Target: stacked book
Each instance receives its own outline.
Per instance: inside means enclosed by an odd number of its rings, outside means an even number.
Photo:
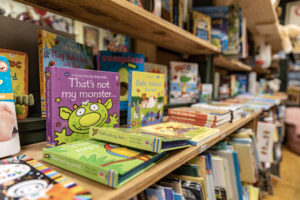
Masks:
[[[232,112],[228,111],[213,109],[209,109],[193,107],[179,107],[181,108],[176,108],[170,109],[168,110],[169,120],[169,121],[186,123],[201,126],[208,127],[212,128],[220,126],[227,123],[232,120],[231,119],[231,113]]]

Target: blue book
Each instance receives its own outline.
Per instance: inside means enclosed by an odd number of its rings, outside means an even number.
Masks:
[[[143,54],[129,53],[120,52],[100,51],[98,54],[97,65],[97,69],[103,71],[107,71],[118,72],[120,75],[120,110],[127,110],[128,98],[129,72],[132,71],[144,71],[144,67],[145,57]]]
[[[172,189],[173,188],[163,187],[165,194],[165,199],[168,200],[174,200],[174,193]]]
[[[232,151],[233,159],[234,163],[235,175],[236,179],[236,183],[238,191],[239,200],[243,200],[243,194],[241,180],[240,173],[240,169],[239,164],[238,155],[236,151]]]
[[[240,74],[236,74],[236,83],[237,81],[239,85],[238,89],[239,87],[238,92],[240,94],[245,94],[247,92],[248,88],[248,82],[247,75]]]
[[[153,188],[147,188],[145,191],[147,198],[148,199],[164,200],[165,200],[165,198],[164,189],[160,188],[161,189]]]
[[[174,194],[174,200],[183,200],[183,196],[181,194],[175,193]]]

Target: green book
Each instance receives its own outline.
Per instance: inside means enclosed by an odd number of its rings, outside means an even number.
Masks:
[[[43,149],[43,160],[46,162],[65,169],[113,188],[117,188],[141,173],[166,156],[166,152],[158,154],[154,153],[147,153],[133,149],[130,149],[126,147],[118,146],[93,139],[86,139],[51,148],[47,148]]]
[[[151,131],[146,131],[139,128],[108,128],[100,127],[102,128],[94,127],[90,127],[89,137],[108,142],[111,142],[122,145],[139,149],[157,153],[185,147],[190,146],[189,141],[190,137],[182,135],[184,134],[178,135],[166,135]]]

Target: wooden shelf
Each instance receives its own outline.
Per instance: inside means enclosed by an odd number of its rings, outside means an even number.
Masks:
[[[226,70],[239,71],[251,71],[252,69],[252,67],[245,64],[237,60],[228,58],[220,55],[220,56],[214,58],[214,65],[218,67],[228,69]]]
[[[125,0],[88,0],[84,1],[70,0],[43,0],[39,1],[33,0],[16,0],[22,3],[41,8],[74,19],[78,20],[97,26],[101,27],[120,33],[124,34],[137,39],[143,40],[170,50],[191,55],[208,54],[212,54],[220,52],[220,50],[209,42],[201,39],[192,34],[149,12]]]
[[[46,163],[45,164],[50,167],[74,181],[80,185],[91,191],[93,195],[93,199],[118,200],[122,199],[127,200],[142,191],[162,178],[186,162],[199,154],[240,128],[248,124],[255,123],[260,113],[254,113],[247,117],[239,120],[233,123],[227,124],[220,127],[220,133],[216,137],[205,143],[200,144],[197,146],[193,146],[182,150],[170,151],[168,157],[132,180],[127,183],[118,189],[111,189],[106,186],[67,171]],[[28,155],[39,161],[42,161],[42,149],[47,145],[43,142],[25,146],[22,146],[22,150],[20,154]]]
[[[256,72],[258,74],[270,74],[270,70],[263,68],[259,66],[255,67],[254,67],[252,71]]]

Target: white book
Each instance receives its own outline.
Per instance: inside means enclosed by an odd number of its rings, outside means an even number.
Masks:
[[[271,162],[273,154],[273,140],[276,129],[276,124],[267,123],[263,122],[258,122],[257,127],[257,144],[260,162]]]

